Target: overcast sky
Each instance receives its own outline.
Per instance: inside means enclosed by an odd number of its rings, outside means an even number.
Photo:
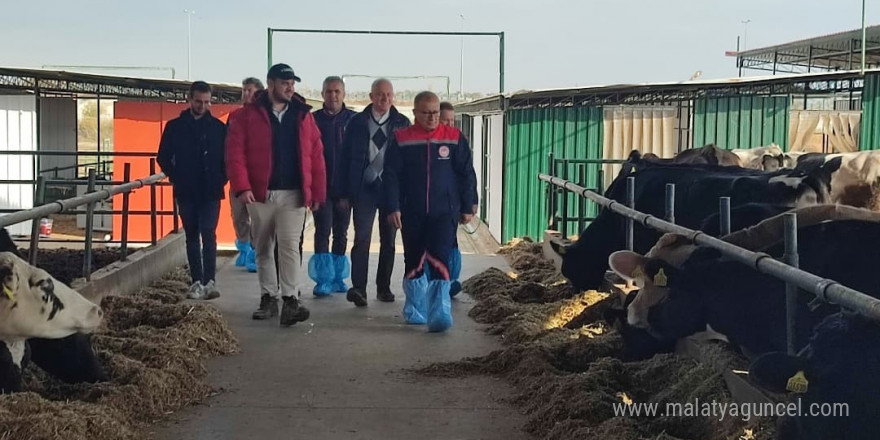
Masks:
[[[179,78],[187,78],[187,7],[197,11],[192,20],[192,79],[236,83],[246,76],[266,77],[266,27],[281,28],[506,32],[506,91],[555,87],[685,80],[701,69],[703,79],[737,76],[734,58],[724,56],[725,50],[734,50],[748,18],[748,48],[753,48],[858,28],[861,20],[861,0],[747,0],[725,1],[701,0],[448,0],[439,2],[376,0],[287,0],[155,0],[150,2],[125,0],[68,0],[32,1],[1,0],[3,13],[0,17],[0,66],[39,67],[43,65],[126,65],[175,67]],[[405,37],[280,34],[275,37],[274,61],[288,62],[310,87],[319,87],[323,77],[332,74],[398,75],[438,75],[451,77],[453,92],[459,88],[459,37]],[[497,37],[471,37],[464,40],[464,88],[468,91],[491,92],[498,90]],[[868,3],[868,25],[880,23],[880,5],[874,0]],[[132,75],[171,77],[165,72],[124,72]],[[405,88],[421,88],[418,82],[409,82]]]

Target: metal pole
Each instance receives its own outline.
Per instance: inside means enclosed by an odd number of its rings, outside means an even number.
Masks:
[[[738,76],[741,77],[742,76],[742,72],[744,61],[744,59],[741,54],[740,43],[741,36],[737,36],[737,58],[738,72]]]
[[[797,307],[798,287],[791,283],[786,283],[786,318],[787,348],[788,354],[793,355],[797,352],[796,330],[797,316]],[[783,258],[785,263],[795,268],[799,268],[799,260],[797,238],[797,215],[794,213],[787,213],[784,218],[785,222],[785,251]]]
[[[500,31],[499,36],[500,58],[499,62],[500,66],[499,87],[499,93],[503,95],[505,88],[505,50],[505,33]]]
[[[151,242],[154,246],[157,242],[157,228],[156,205],[157,204],[156,197],[156,185],[150,185],[151,207]],[[153,175],[155,174],[156,162],[155,158],[151,158],[149,168],[150,166],[150,174]]]
[[[273,32],[272,28],[267,28],[267,70],[271,68],[272,64],[272,44]]]
[[[722,237],[731,234],[730,203],[730,197],[720,197],[719,204],[720,202],[720,236]]]
[[[122,216],[121,245],[120,249],[121,253],[121,260],[124,261],[127,259],[128,247],[129,212],[130,204],[130,192],[124,192],[123,197]],[[127,162],[124,165],[124,175],[123,179],[127,184],[130,180],[131,168],[131,163]]]
[[[100,167],[101,157],[101,133],[100,126],[101,122],[100,111],[100,95],[98,95],[96,99],[96,151],[98,154],[96,157],[96,163],[98,167]]]
[[[187,15],[188,27],[187,44],[188,42],[187,55],[187,80],[191,80],[191,18],[195,11],[186,9],[184,11]]]
[[[179,213],[179,208],[177,203],[176,192],[172,186],[172,202],[173,232],[178,232],[179,228],[179,221],[178,217]]]
[[[39,236],[40,218],[32,219],[32,225],[30,241],[29,255],[28,260],[31,265],[36,265],[39,245]],[[34,202],[34,206],[42,205],[44,203],[45,189],[45,180],[43,176],[38,176],[35,189]]]
[[[90,282],[92,251],[93,233],[94,235],[93,226],[95,204],[93,201],[87,204],[84,256],[83,271],[83,277]],[[88,186],[87,193],[91,193],[95,192],[96,171],[95,168],[88,168]]]
[[[584,230],[585,224],[586,210],[587,200],[581,197],[578,197],[578,228],[577,232],[579,233]],[[587,173],[586,164],[579,164],[579,181],[583,185],[587,185]]]
[[[569,193],[563,190],[561,193],[562,202],[561,200],[561,226],[559,229],[563,237],[567,237],[568,217],[568,199]],[[562,179],[568,180],[568,161],[564,159],[562,161]]]
[[[668,183],[666,184],[665,203],[665,220],[675,225],[675,213],[674,215],[675,207],[675,184]]]
[[[863,77],[865,73],[866,59],[866,36],[865,5],[865,0],[862,0],[862,32],[861,55],[861,67],[860,73]]]
[[[600,164],[597,173],[597,194],[602,195],[604,194],[604,172],[603,165]],[[597,215],[602,212],[604,208],[601,204],[597,204]]]
[[[554,230],[558,230],[558,225],[556,219],[556,196],[559,192],[557,186],[549,185],[547,189],[547,207],[549,214],[549,229]],[[551,151],[548,155],[548,174],[555,177],[555,162],[554,155]]]
[[[853,69],[853,59],[855,48],[855,40],[851,39],[849,41],[849,46],[848,65],[848,69],[851,70]]]
[[[463,41],[463,34],[460,37],[460,77],[459,96],[459,100],[462,101],[464,100],[463,77],[463,62],[464,64],[463,50],[464,46]],[[459,14],[462,20],[461,27],[461,31],[464,32],[464,22],[465,18],[463,14]]]
[[[747,50],[747,39],[748,25],[751,21],[750,19],[746,19],[748,20],[741,21],[744,25],[743,47],[743,51]]]
[[[631,209],[635,209],[635,177],[627,177],[627,206]],[[634,249],[634,222],[632,218],[627,218],[626,227],[626,244],[628,250],[633,251]]]

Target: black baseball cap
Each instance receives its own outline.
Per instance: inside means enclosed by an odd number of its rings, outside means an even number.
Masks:
[[[272,66],[269,70],[267,76],[268,79],[277,79],[288,80],[292,79],[297,82],[301,82],[301,79],[295,75],[294,70],[287,64],[280,63]]]

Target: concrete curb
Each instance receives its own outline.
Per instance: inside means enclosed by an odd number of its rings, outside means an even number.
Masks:
[[[185,234],[181,233],[172,233],[158,241],[156,245],[143,248],[129,255],[126,261],[117,261],[93,273],[90,281],[86,282],[84,278],[78,278],[71,283],[71,287],[90,300],[98,304],[104,296],[113,294],[122,295],[132,293],[140,288],[148,285],[169,271],[186,263]]]

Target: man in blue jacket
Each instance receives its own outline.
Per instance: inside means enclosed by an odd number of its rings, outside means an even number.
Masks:
[[[383,193],[385,156],[395,132],[411,125],[410,121],[393,106],[394,93],[392,83],[386,79],[377,79],[372,85],[370,94],[371,104],[362,112],[354,116],[347,127],[343,143],[343,166],[347,171],[346,184],[343,188],[343,206],[352,205],[355,234],[351,255],[351,277],[353,287],[347,292],[347,299],[359,307],[367,306],[366,288],[372,231],[377,212],[382,220],[388,216],[382,203]],[[385,221],[379,221],[380,249],[376,279],[378,300],[385,302],[393,302],[395,297],[390,288],[391,277],[394,263],[396,230]]]
[[[211,299],[219,297],[220,293],[215,284],[216,260],[216,229],[218,224],[221,201],[224,197],[224,187],[227,181],[225,169],[225,149],[226,125],[210,114],[212,88],[202,80],[191,84],[189,95],[189,108],[181,112],[180,117],[168,121],[163,132],[157,156],[158,163],[173,185],[186,238],[186,248],[192,283],[187,295],[191,299]]]
[[[324,80],[322,89],[323,107],[313,113],[322,137],[327,179],[327,203],[313,214],[315,226],[314,243],[314,253],[309,263],[309,275],[316,284],[313,293],[317,296],[326,296],[333,292],[346,293],[348,288],[344,280],[349,276],[350,268],[346,255],[347,245],[347,234],[351,219],[351,208],[341,203],[340,196],[347,177],[347,171],[341,161],[344,131],[347,124],[357,113],[347,108],[344,103],[345,87],[343,80],[337,76],[330,76]],[[332,230],[332,254],[329,243]]]
[[[456,128],[439,124],[440,107],[438,98],[433,92],[420,92],[414,100],[415,125],[396,133],[386,157],[385,180],[386,205],[389,213],[387,221],[397,229],[401,229],[404,247],[405,275],[403,283],[405,296],[404,317],[408,324],[427,324],[429,331],[444,331],[452,325],[449,263],[458,222],[467,223],[473,219],[475,180],[471,151],[466,138]]]

